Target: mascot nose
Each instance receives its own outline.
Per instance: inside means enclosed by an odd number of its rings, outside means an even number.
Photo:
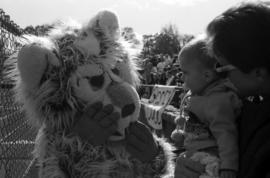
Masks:
[[[98,75],[100,76],[96,76],[89,78],[89,77],[87,78],[90,85],[94,90],[95,91],[102,88],[102,87],[104,83],[104,76],[102,75]]]
[[[118,107],[120,110],[122,119],[123,118],[125,118],[130,115],[134,114],[134,113],[136,110],[136,100],[133,96],[133,93],[131,92],[135,92],[130,88],[129,89],[128,84],[122,83],[117,83],[115,82],[113,83],[107,87],[106,92],[114,105]]]
[[[121,115],[123,118],[127,116],[132,114],[135,110],[135,104],[131,103],[133,104],[128,104],[124,106],[121,110]]]

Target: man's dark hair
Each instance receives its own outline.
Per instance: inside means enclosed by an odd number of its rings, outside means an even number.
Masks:
[[[210,54],[211,52],[217,57],[221,57],[225,58],[228,62],[237,67],[242,71],[246,73],[250,72],[253,69],[259,67],[264,67],[270,72],[270,8],[269,3],[263,2],[245,2],[247,3],[242,3],[229,9],[211,21],[207,27],[207,33],[209,37],[209,44]]]

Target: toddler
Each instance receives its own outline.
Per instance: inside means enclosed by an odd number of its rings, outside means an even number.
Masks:
[[[205,171],[199,178],[231,178],[235,177],[238,169],[238,136],[236,123],[236,119],[240,113],[242,103],[238,96],[234,87],[227,79],[222,76],[222,70],[216,66],[216,60],[207,54],[205,38],[198,37],[191,41],[181,50],[179,55],[180,67],[183,73],[182,76],[184,82],[184,86],[190,90],[182,100],[180,108],[180,116],[176,121],[177,124],[176,129],[171,135],[172,139],[178,142],[183,138],[183,146],[185,150],[179,157],[177,160],[182,157],[189,158],[202,164],[205,165]],[[181,178],[181,161],[176,161],[175,178]]]

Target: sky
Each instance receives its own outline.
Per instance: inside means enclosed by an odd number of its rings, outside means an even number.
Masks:
[[[242,1],[243,0],[0,0],[0,8],[2,8],[6,14],[10,15],[10,18],[22,28],[24,28],[29,25],[33,25],[33,26],[52,23],[57,20],[65,20],[72,19],[83,23],[87,21],[100,10],[107,9],[114,11],[118,15],[121,27],[132,27],[134,31],[141,35],[159,33],[162,28],[163,27],[170,24],[175,25],[181,34],[191,34],[195,35],[201,33],[205,30],[207,24],[215,17],[228,8]]]

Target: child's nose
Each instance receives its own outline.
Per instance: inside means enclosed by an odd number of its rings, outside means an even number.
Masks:
[[[131,92],[133,92],[130,90],[124,85],[120,83],[112,83],[106,90],[106,91],[110,98],[113,104],[121,108],[121,117],[124,118],[128,116],[133,114],[136,109],[135,100],[132,96]]]

